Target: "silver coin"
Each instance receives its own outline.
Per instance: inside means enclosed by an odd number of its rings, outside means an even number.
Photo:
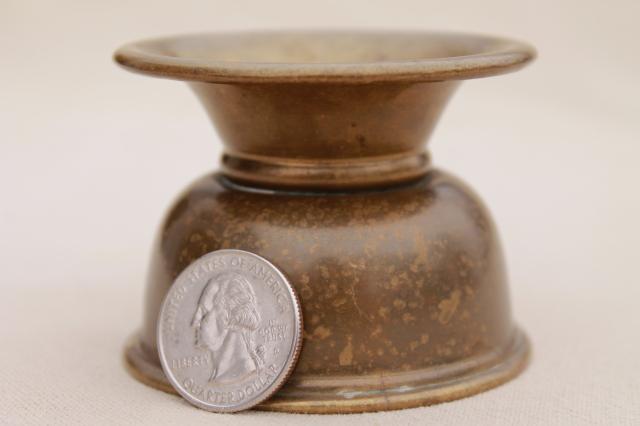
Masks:
[[[166,296],[160,311],[157,333],[159,355],[163,369],[170,383],[186,400],[200,408],[217,412],[233,412],[247,409],[267,399],[282,386],[293,369],[301,348],[302,336],[302,318],[299,301],[292,287],[283,274],[267,260],[255,254],[239,250],[219,250],[205,255],[192,263],[178,276]]]

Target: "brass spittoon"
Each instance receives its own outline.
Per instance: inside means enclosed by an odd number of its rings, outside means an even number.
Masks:
[[[126,346],[126,362],[134,377],[157,388],[172,392],[160,368],[156,344],[156,320],[162,299],[178,274],[196,258],[214,250],[228,248],[251,251],[271,261],[284,272],[300,296],[305,323],[303,348],[295,370],[285,386],[258,409],[308,413],[342,413],[397,409],[454,400],[492,388],[516,376],[525,366],[529,351],[528,340],[512,319],[504,262],[494,223],[478,196],[462,181],[432,166],[425,145],[446,103],[462,80],[512,72],[527,64],[536,54],[529,45],[501,38],[455,33],[407,32],[266,32],[176,36],[132,43],[117,50],[115,61],[134,72],[186,81],[199,98],[218,131],[225,148],[220,170],[196,180],[176,199],[160,229],[152,254],[143,325]]]

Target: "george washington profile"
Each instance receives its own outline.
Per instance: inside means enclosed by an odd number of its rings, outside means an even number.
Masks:
[[[192,322],[192,326],[195,330],[196,346],[205,348],[211,352],[213,364],[213,369],[208,381],[227,382],[234,382],[253,374],[264,366],[264,347],[260,345],[256,346],[252,335],[258,328],[261,319],[257,307],[256,299],[253,289],[247,280],[239,274],[232,272],[225,272],[211,278],[207,283],[200,297]]]

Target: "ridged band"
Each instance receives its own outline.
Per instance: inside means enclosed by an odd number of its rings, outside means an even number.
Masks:
[[[370,157],[359,159],[317,160],[290,159],[247,155],[234,153],[225,153],[222,158],[222,173],[228,178],[244,183],[260,186],[283,188],[337,190],[385,186],[391,186],[417,179],[425,175],[430,167],[430,155],[426,152],[411,152],[392,156]]]

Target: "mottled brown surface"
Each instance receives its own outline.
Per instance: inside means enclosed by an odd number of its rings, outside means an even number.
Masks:
[[[272,261],[287,275],[300,296],[305,320],[305,344],[296,370],[296,374],[360,374],[384,369],[403,370],[446,362],[506,344],[512,330],[501,254],[492,223],[477,198],[459,181],[440,171],[432,171],[424,180],[398,190],[341,195],[311,195],[263,194],[226,189],[214,175],[199,180],[176,202],[163,226],[154,253],[150,278],[144,343],[155,353],[155,328],[160,300],[180,271],[200,256],[213,250],[232,248],[254,252]]]
[[[295,370],[286,386],[260,408],[304,412],[350,412],[399,408],[440,402],[466,396],[498,385],[518,373],[525,365],[529,344],[512,322],[502,255],[494,224],[480,201],[465,184],[442,171],[432,168],[424,145],[459,78],[507,72],[525,64],[534,54],[529,47],[499,39],[425,33],[412,39],[408,35],[383,43],[378,53],[384,56],[390,48],[407,49],[400,56],[423,52],[425,56],[406,63],[397,58],[376,63],[362,62],[350,68],[312,62],[305,65],[234,63],[217,58],[225,38],[179,39],[169,42],[142,43],[119,51],[117,61],[140,72],[188,79],[221,134],[225,148],[221,172],[200,178],[177,199],[161,228],[152,255],[142,333],[127,346],[127,363],[136,377],[155,386],[168,389],[157,360],[156,321],[161,301],[175,278],[190,262],[211,251],[230,247],[257,253],[281,268],[300,295],[305,323],[303,348]],[[343,36],[348,44],[360,40],[362,50],[354,49],[354,61],[372,57],[381,34],[372,38]],[[271,45],[268,38],[253,43],[251,57],[264,46],[262,53],[298,57],[300,50]],[[319,58],[331,42],[306,46]],[[293,34],[289,41],[300,48],[306,38]],[[313,68],[336,71],[317,77]],[[208,45],[213,57],[202,59]],[[428,55],[435,53],[452,56],[438,59]],[[396,42],[411,39],[409,46]],[[184,58],[199,53],[193,61]]]
[[[141,347],[153,363],[157,363],[155,335],[156,319],[161,300],[176,276],[191,262],[207,252],[223,248],[243,249],[257,253],[278,265],[289,278],[300,296],[305,320],[304,343],[298,364],[288,386],[281,393],[281,397],[298,400],[296,386],[325,396],[326,392],[363,389],[385,389],[379,375],[407,372],[407,384],[429,368],[471,361],[483,366],[500,364],[516,336],[511,317],[501,252],[492,222],[477,197],[460,181],[441,171],[432,170],[424,179],[394,190],[339,194],[256,193],[226,187],[223,178],[214,174],[199,180],[179,198],[170,212],[154,248]],[[334,377],[357,376],[360,383],[317,380]],[[426,374],[426,381],[437,382],[440,378],[437,370]],[[402,385],[402,381],[388,385],[394,388]]]

